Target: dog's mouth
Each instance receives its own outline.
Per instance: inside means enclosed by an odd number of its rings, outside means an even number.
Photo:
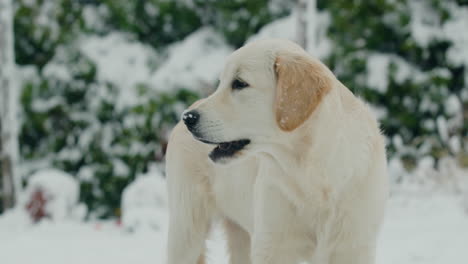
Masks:
[[[225,142],[220,142],[218,143],[205,140],[201,139],[198,139],[201,141],[205,143],[210,144],[217,145],[209,154],[210,159],[214,162],[218,162],[224,158],[229,158],[234,156],[240,152],[242,150],[250,143],[250,139],[242,139],[233,141]]]

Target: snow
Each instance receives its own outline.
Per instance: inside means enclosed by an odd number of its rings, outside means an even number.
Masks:
[[[460,136],[459,138],[456,134],[455,136],[452,136],[449,141],[450,150],[454,153],[459,153],[461,150],[461,143]]]
[[[388,84],[388,74],[389,56],[381,55],[375,55],[369,57],[367,61],[367,71],[368,73],[367,84],[369,87],[376,88],[376,90],[382,93],[386,92]]]
[[[129,36],[119,32],[114,32],[103,36],[91,35],[83,35],[80,41],[80,50],[96,64],[97,71],[97,77],[100,82],[109,82],[119,88],[118,98],[116,103],[119,108],[135,105],[140,102],[137,85],[146,85],[152,89],[163,92],[170,92],[183,88],[207,94],[212,92],[213,88],[227,56],[234,50],[224,41],[222,36],[211,28],[205,27],[194,32],[181,41],[168,46],[166,50],[155,50],[151,47],[134,40]],[[60,68],[60,65],[48,65],[45,70],[48,75],[53,74],[58,78],[67,78],[67,72]],[[93,20],[99,10],[91,9],[85,11],[91,23],[99,23]]]
[[[468,212],[468,169],[458,166],[457,159],[450,157],[445,157],[440,159],[436,162],[432,156],[424,156],[415,163],[415,168],[410,171],[405,167],[403,162],[399,158],[395,157],[390,160],[388,164],[392,193],[399,195],[413,194],[430,195],[437,192],[443,191],[449,193],[458,194],[460,199],[460,205]],[[403,149],[401,153],[406,153]]]
[[[207,93],[212,91],[213,86],[219,75],[225,62],[226,57],[232,53],[233,49],[225,43],[222,36],[209,27],[204,27],[191,34],[181,41],[173,44],[168,48],[168,53],[167,58],[164,63],[151,77],[149,83],[158,90],[169,91],[179,88],[183,88]]]
[[[447,125],[447,120],[442,116],[438,116],[436,120],[437,127],[438,131],[438,133],[443,141],[446,142],[449,140],[449,137]]]
[[[127,230],[134,231],[140,229],[154,229],[159,230],[167,227],[167,216],[165,209],[167,206],[167,200],[166,185],[163,177],[156,168],[152,168],[147,174],[137,177],[135,181],[130,184],[124,189],[122,197],[122,224]]]
[[[385,93],[387,90],[389,79],[389,66],[392,64],[396,66],[396,71],[393,77],[397,83],[402,83],[407,80],[412,80],[416,82],[421,82],[427,79],[429,77],[420,71],[418,69],[407,62],[402,58],[398,56],[394,55],[379,53],[370,53],[366,59],[367,61],[366,67],[367,73],[367,78],[366,83],[369,88],[377,90],[381,93]]]
[[[458,97],[454,95],[450,95],[447,99],[444,104],[446,111],[447,114],[451,115],[455,115],[461,111],[462,110],[462,106],[460,101],[459,101]]]
[[[121,88],[117,105],[120,106],[134,105],[137,100],[137,94],[134,86],[138,84],[143,83],[148,80],[151,74],[151,64],[157,62],[157,55],[151,47],[132,40],[122,33],[113,33],[103,36],[87,36],[82,38],[80,46],[82,52],[94,61],[97,69],[98,80],[105,82],[109,82]]]
[[[451,19],[444,24],[443,30],[447,38],[452,41],[453,45],[448,51],[448,57],[452,63],[457,65],[461,64],[468,65],[468,49],[466,48],[468,45],[468,34],[466,31],[468,27],[468,7],[450,6],[451,15]],[[467,77],[466,81],[468,81],[468,73]]]
[[[33,226],[27,224],[21,221],[21,215],[9,213],[0,217],[0,248],[2,248],[2,264],[17,264],[42,263],[52,264],[111,263],[115,264],[138,263],[144,264],[165,263],[166,242],[167,230],[147,230],[143,232],[129,233],[115,222],[110,221],[102,222],[66,222],[56,223],[45,221]],[[430,194],[396,194],[389,200],[386,218],[379,239],[377,259],[379,264],[418,264],[468,263],[468,252],[466,248],[468,241],[468,215],[462,210],[458,196],[446,193],[438,192]],[[226,252],[224,234],[216,228],[207,244],[208,250],[208,264],[227,264],[228,257]]]
[[[105,24],[103,20],[103,18],[107,15],[108,11],[105,6],[99,6],[97,7],[89,5],[87,5],[83,7],[83,17],[86,27],[86,28],[91,29],[96,32],[103,31],[105,30]]]
[[[42,113],[40,112],[44,113],[55,107],[59,106],[64,104],[64,100],[63,97],[59,96],[53,96],[47,99],[37,100],[33,101],[32,105],[32,109],[37,112]]]
[[[425,48],[433,40],[442,38],[442,32],[439,30],[433,30],[438,27],[439,27],[440,23],[439,17],[434,10],[427,1],[418,0],[414,0],[409,2],[410,5],[411,15],[410,27],[411,33],[417,43]]]
[[[87,263],[91,264],[106,263],[132,263],[149,264],[162,263],[162,252],[164,252],[164,234],[155,232],[151,232],[131,234],[124,232],[113,222],[79,223],[67,222],[55,224],[44,222],[21,231],[13,232],[5,228],[3,220],[0,228],[0,243],[2,247],[2,264],[28,264],[32,263],[41,264],[61,264],[65,263],[72,264],[80,264]]]
[[[79,221],[86,212],[86,208],[79,207],[72,211],[73,217],[56,221],[52,219],[45,219],[33,225],[22,206],[0,215],[0,248],[2,248],[2,264],[18,264],[105,263],[122,264],[131,262],[140,263],[165,263],[168,219],[166,185],[157,165],[150,167],[149,172],[140,176],[124,190],[122,197],[122,223],[114,220],[100,221],[95,220]],[[468,170],[458,167],[454,158],[442,158],[435,167],[434,157],[425,157],[420,160],[412,172],[407,171],[400,160],[396,158],[389,161],[389,172],[393,179],[400,178],[399,184],[393,181],[385,219],[381,232],[377,252],[377,264],[417,264],[468,263],[468,254],[466,247],[468,240]],[[30,192],[33,186],[45,186],[59,197],[68,201],[60,204],[76,205],[77,187],[74,179],[69,175],[54,169],[47,169],[32,175],[26,193]],[[207,264],[228,264],[228,259],[225,237],[221,229],[216,225],[207,243]],[[398,137],[393,140],[398,144]],[[401,142],[400,148],[404,148]]]
[[[65,82],[71,80],[72,77],[70,72],[69,71],[65,66],[60,64],[53,61],[52,61],[45,66],[43,70],[43,76],[47,78],[51,78],[52,77]]]
[[[309,27],[307,31],[309,42],[306,50],[314,56],[318,58],[324,58],[331,52],[332,46],[332,42],[327,36],[326,30],[330,22],[330,15],[326,12],[308,12],[307,20],[311,23],[314,23],[314,27]],[[293,13],[290,15],[276,20],[266,25],[256,34],[248,39],[246,43],[262,39],[271,38],[281,38],[296,41],[297,19],[297,13]],[[314,8],[308,7],[311,11]],[[313,32],[314,28],[317,32]]]
[[[296,37],[296,16],[297,15],[293,14],[288,16],[274,21],[265,26],[255,35],[249,38],[247,42],[250,42],[266,38],[284,38],[289,40],[294,41]]]
[[[122,264],[131,262],[140,263],[165,263],[168,220],[166,187],[164,179],[158,171],[157,166],[152,166],[147,174],[141,175],[124,190],[122,198],[122,225],[117,221],[99,221],[93,220],[85,222],[68,219],[61,221],[53,221],[46,219],[36,224],[31,224],[29,217],[21,207],[11,210],[0,216],[0,248],[2,248],[2,264],[21,264],[102,263]],[[389,163],[389,171],[393,179],[400,175],[403,180],[398,184],[393,183],[384,223],[379,238],[376,264],[417,264],[468,263],[468,254],[466,247],[468,240],[468,170],[457,167],[455,161],[450,158],[441,159],[434,170],[435,160],[431,157],[425,157],[419,161],[415,170],[409,173],[398,159],[394,158]],[[68,195],[75,199],[76,191],[71,187],[73,180],[62,172],[54,170],[46,170],[31,176],[31,183],[27,190],[39,183],[45,183],[64,197]],[[216,224],[207,243],[207,264],[228,264],[225,235]]]
[[[390,201],[387,209],[385,222],[381,234],[377,257],[377,263],[384,264],[412,264],[423,263],[427,264],[460,263],[468,263],[468,251],[466,250],[468,243],[468,216],[461,208],[459,200],[456,196],[437,194],[427,194],[421,195],[411,194],[413,195],[392,197]]]
[[[57,5],[56,1],[48,1],[39,6],[35,20],[31,21],[31,23],[34,23],[39,30],[35,31],[34,39],[39,39],[46,36],[50,39],[57,39],[60,34],[60,27],[56,19],[58,16]]]
[[[447,129],[450,135],[451,134],[456,134],[456,131],[460,131],[464,124],[466,118],[463,117],[463,108],[462,104],[457,96],[452,94],[448,97],[444,103],[444,106],[445,112],[448,116],[446,123]]]
[[[468,7],[464,6],[460,6],[451,1],[447,1],[441,2],[441,6],[447,10],[450,14],[450,16],[443,24],[439,16],[433,9],[428,1],[418,0],[409,1],[410,5],[411,17],[410,28],[411,34],[417,43],[423,47],[427,47],[433,40],[448,40],[453,44],[448,51],[448,61],[454,65],[468,65],[468,37],[466,29],[468,28]],[[468,71],[465,71],[465,81],[468,82]]]
[[[0,216],[1,264],[58,263],[164,263],[168,219],[165,183],[162,176],[153,168],[147,174],[138,176],[124,191],[122,197],[122,223],[111,221],[81,221],[86,213],[86,207],[78,204],[78,184],[72,176],[54,169],[41,170],[30,177],[28,187],[21,197],[20,206]],[[377,258],[380,264],[453,263],[468,263],[468,172],[456,166],[453,159],[444,158],[435,163],[434,157],[426,156],[416,162],[414,171],[409,173],[398,156],[388,162],[392,185],[392,196],[388,204],[387,215],[381,234]],[[165,49],[155,51],[151,46],[140,43],[120,31],[102,36],[84,35],[77,44],[80,50],[96,64],[98,80],[103,83],[109,82],[119,88],[116,105],[123,107],[139,102],[136,86],[144,83],[154,90],[169,92],[182,88],[204,93],[211,92],[227,56],[234,50],[211,27],[204,27]],[[451,17],[444,24],[425,0],[410,1],[411,21],[409,27],[412,36],[418,45],[426,47],[434,40],[450,40],[453,44],[447,52],[450,66],[468,65],[468,34],[464,33],[468,27],[468,7],[458,7],[449,2],[441,4],[450,10]],[[423,73],[404,59],[395,55],[372,53],[367,58],[367,85],[382,93],[387,92],[389,65],[396,64],[395,81],[399,83],[409,80],[417,82],[427,80],[432,74],[451,79],[446,68]],[[444,104],[445,115],[422,121],[427,129],[437,129],[440,136],[454,153],[462,151],[462,138],[451,133],[463,125],[462,102],[468,100],[468,88],[458,96],[448,94]],[[309,27],[309,52],[319,58],[325,58],[334,46],[325,34],[331,19],[327,12],[308,12],[308,20],[314,25]],[[247,41],[275,37],[296,40],[297,17],[294,13],[267,25]],[[24,209],[26,200],[36,188],[45,189],[49,200],[47,209],[52,218],[33,225]],[[207,244],[209,249],[208,263],[228,263],[224,237],[218,227]],[[58,61],[53,60],[46,65],[42,72],[43,76],[68,81],[72,74]],[[58,25],[50,18],[56,15],[48,3],[41,10],[36,22],[43,27],[52,29],[52,38],[56,38]],[[101,18],[103,10],[88,6],[84,10],[85,25],[98,31],[104,27]],[[80,146],[87,146],[95,134],[91,129],[104,131],[103,145],[110,146],[114,127],[95,127],[84,132],[80,138]],[[417,149],[413,149],[403,143],[401,136],[396,136],[392,139],[399,154],[426,153],[427,141]],[[52,97],[47,100],[36,100],[33,104],[34,111],[43,112],[64,102],[61,97]],[[150,151],[154,146],[134,142],[125,152],[131,155]],[[438,108],[427,95],[421,95],[420,111],[438,112]],[[85,166],[76,174],[81,181],[92,181],[95,167]],[[129,174],[129,168],[119,159],[112,160],[116,174],[123,177]],[[60,153],[61,158],[69,160],[80,156],[79,150],[64,149]],[[36,167],[50,166],[51,160],[45,156]],[[122,121],[128,126],[140,121],[132,116]],[[387,114],[384,108],[372,107],[380,118]],[[406,105],[414,104],[413,98],[406,97],[402,102]],[[37,75],[36,68],[26,72],[24,67],[24,75]],[[55,53],[68,52],[59,47]],[[108,93],[103,87],[98,93]],[[387,21],[397,18],[386,16]],[[468,70],[465,77],[468,84]],[[26,171],[26,164],[20,169]],[[95,98],[106,97],[101,94]],[[34,1],[27,0],[32,6]]]
[[[121,160],[119,159],[113,159],[112,162],[114,174],[115,175],[119,177],[128,176],[130,172],[130,170],[128,167],[128,165]]]
[[[46,212],[53,221],[62,221],[73,217],[74,210],[76,210],[79,196],[79,184],[72,176],[62,171],[55,169],[44,169],[39,171],[38,171],[29,177],[28,185],[20,200],[20,208],[24,208],[31,198],[34,192],[39,190],[44,192],[46,201]]]

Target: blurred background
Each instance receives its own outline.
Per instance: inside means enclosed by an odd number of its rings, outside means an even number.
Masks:
[[[379,263],[468,263],[468,89],[468,0],[309,0],[57,0],[0,0],[0,263],[8,263],[109,263],[163,263],[167,220],[164,174],[164,154],[168,136],[183,110],[194,101],[213,92],[226,57],[246,42],[269,37],[287,38],[298,42],[310,53],[324,61],[343,83],[372,106],[387,138],[391,191],[387,221],[384,227],[378,257]],[[212,263],[226,263],[221,233],[211,239]]]

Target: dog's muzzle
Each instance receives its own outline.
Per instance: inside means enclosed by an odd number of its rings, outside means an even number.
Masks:
[[[230,158],[238,154],[250,143],[250,139],[243,139],[231,141],[221,142],[215,142],[205,139],[198,129],[200,117],[199,111],[193,110],[184,113],[183,112],[182,119],[187,128],[192,134],[194,138],[204,143],[208,144],[217,145],[214,149],[210,152],[209,157],[215,163],[225,159]]]

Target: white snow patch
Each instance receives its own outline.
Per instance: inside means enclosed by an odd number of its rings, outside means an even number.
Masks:
[[[296,40],[296,22],[297,18],[295,14],[293,14],[288,16],[274,21],[266,25],[255,35],[251,37],[247,40],[247,43],[261,39],[270,38],[282,38],[294,41]]]
[[[468,244],[468,215],[464,213],[460,206],[458,197],[451,195],[446,195],[433,193],[431,194],[415,194],[395,196],[389,201],[384,226],[379,240],[376,263],[387,264],[415,264],[468,263],[468,251],[465,249]]]
[[[448,51],[448,57],[450,61],[456,65],[462,64],[466,66],[468,65],[468,35],[467,31],[468,27],[468,7],[453,6],[452,5],[450,9],[451,16],[450,20],[446,22],[443,26],[443,31],[448,39],[452,41],[453,45]],[[468,76],[468,71],[465,71],[467,78]]]
[[[414,0],[409,2],[409,6],[411,11],[411,18],[410,27],[411,33],[417,43],[425,48],[433,39],[440,39],[443,35],[441,30],[437,30],[438,27],[440,27],[440,20],[438,16],[430,5],[427,1],[418,0]]]
[[[326,12],[309,12],[307,17],[308,23],[314,23],[314,25],[309,27],[307,32],[309,41],[308,46],[306,49],[308,51],[314,56],[318,58],[324,58],[331,53],[332,45],[332,41],[327,36],[327,29],[331,20],[330,15]],[[251,37],[246,41],[247,43],[261,39],[276,38],[282,38],[297,42],[296,36],[297,26],[297,14],[293,12],[291,15],[274,21],[266,25],[256,34]]]
[[[55,169],[43,169],[30,176],[26,190],[21,199],[20,205],[24,208],[35,191],[40,190],[44,193],[46,201],[46,211],[52,220],[56,221],[60,221],[72,218],[78,202],[79,194],[79,184],[72,176],[62,171]]]
[[[438,15],[428,1],[418,0],[410,1],[411,19],[410,25],[411,33],[416,42],[423,47],[427,47],[433,40],[449,40],[452,44],[447,53],[449,61],[455,65],[468,65],[468,49],[466,48],[468,45],[468,34],[466,33],[468,26],[468,7],[460,6],[452,1],[446,1],[442,2],[442,6],[451,13],[449,19],[443,23]],[[465,71],[465,79],[468,83],[468,71]]]
[[[82,166],[78,172],[77,175],[80,180],[86,182],[91,182],[94,176],[95,172],[95,168],[92,166]]]
[[[452,94],[447,99],[444,104],[444,106],[448,115],[455,115],[459,113],[462,109],[462,106],[460,101],[457,96]]]
[[[158,90],[169,91],[179,88],[183,88],[196,91],[201,91],[207,93],[213,91],[213,86],[219,75],[225,62],[226,57],[234,50],[226,44],[222,36],[209,27],[206,27],[196,31],[181,41],[170,46],[168,50],[168,57],[161,66],[149,80],[150,85]]]
[[[449,133],[447,125],[447,120],[442,116],[438,116],[436,120],[437,127],[438,131],[438,133],[443,141],[446,142],[449,140]]]
[[[375,89],[383,94],[387,91],[389,82],[389,68],[391,64],[395,65],[396,69],[395,74],[392,76],[397,83],[402,83],[407,80],[412,80],[416,82],[421,82],[426,80],[428,76],[402,58],[398,56],[391,54],[376,53],[372,53],[366,58],[367,62],[366,68],[367,74],[366,84],[371,88]]]
[[[367,70],[368,74],[367,83],[368,86],[375,89],[380,92],[383,93],[387,91],[388,81],[388,67],[390,60],[389,56],[380,54],[370,55],[367,61]]]
[[[167,229],[154,232],[141,232],[131,233],[125,232],[114,222],[89,222],[85,223],[69,222],[54,223],[46,221],[34,226],[18,228],[21,218],[10,212],[0,216],[0,248],[2,248],[2,263],[27,264],[33,263],[42,264],[52,264],[111,263],[115,264],[138,263],[144,264],[165,263],[166,253]],[[468,242],[468,217],[459,205],[459,199],[456,195],[438,193],[424,194],[400,194],[392,195],[389,201],[385,220],[379,239],[377,251],[377,263],[386,264],[415,264],[468,263],[468,253],[466,249]],[[224,233],[217,227],[207,242],[207,264],[228,264],[228,258]]]
[[[129,175],[130,171],[128,165],[121,160],[119,159],[114,159],[112,160],[113,168],[114,175],[115,175],[118,177],[124,177]]]
[[[124,190],[122,196],[122,224],[127,230],[150,229],[157,230],[166,228],[167,224],[167,215],[166,211],[167,205],[167,197],[165,180],[157,170],[153,168],[147,174],[137,177],[135,181],[128,185]]]
[[[150,65],[152,60],[157,60],[156,54],[152,48],[138,42],[129,40],[123,33],[112,33],[105,36],[85,36],[81,41],[81,51],[95,62],[98,72],[98,80],[112,83],[120,88],[119,98],[117,102],[118,106],[135,105],[138,99],[135,85],[142,83],[148,80],[151,74]]]
[[[454,157],[444,157],[438,160],[437,165],[436,166],[435,159],[431,156],[425,156],[417,161],[416,167],[409,171],[404,167],[403,163],[399,158],[395,157],[389,161],[388,168],[390,179],[392,183],[391,188],[391,192],[395,194],[408,193],[422,193],[429,194],[438,191],[442,191],[460,194],[466,202],[466,208],[468,211],[468,170],[460,167]]]
[[[459,136],[455,135],[450,138],[449,143],[450,150],[455,153],[459,153],[461,150],[461,141]]]
[[[71,80],[71,75],[69,71],[65,65],[52,61],[48,63],[47,64],[43,70],[43,76],[48,79],[51,78],[55,78],[62,81],[66,82]]]

